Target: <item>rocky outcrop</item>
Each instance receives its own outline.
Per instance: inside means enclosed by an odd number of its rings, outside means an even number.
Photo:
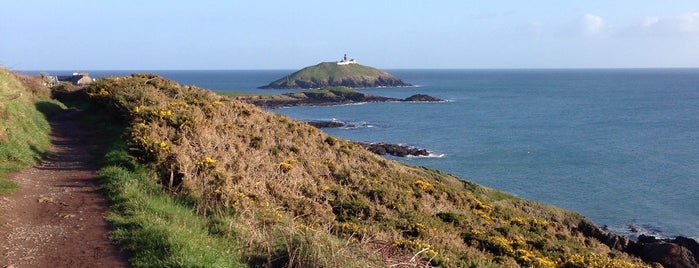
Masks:
[[[294,93],[290,93],[279,95],[246,96],[238,97],[239,100],[245,101],[262,107],[269,108],[289,107],[298,106],[326,106],[358,103],[375,102],[399,102],[403,101],[418,102],[438,102],[444,100],[430,96],[421,94],[414,95],[405,99],[382,97],[360,92],[351,88],[343,87],[332,87],[318,90],[303,91]]]
[[[378,155],[391,155],[399,157],[416,156],[428,156],[431,154],[425,149],[417,148],[415,147],[397,144],[381,143],[377,143],[357,142],[355,143]],[[358,126],[354,124],[350,124],[340,121],[333,120],[331,121],[312,121],[306,122],[318,128],[332,128],[353,127]]]
[[[400,157],[413,156],[429,156],[429,152],[425,149],[417,148],[409,146],[395,144],[379,143],[372,143],[358,142],[356,143],[364,147],[370,151],[378,155],[385,155],[387,154]]]
[[[310,66],[281,78],[267,85],[259,87],[262,89],[306,89],[321,88],[333,86],[340,86],[352,88],[394,87],[412,86],[411,84],[405,83],[398,78],[384,71],[374,68],[357,64],[339,65],[334,62],[325,62],[314,66]]]
[[[444,101],[444,100],[427,95],[423,94],[416,94],[414,95],[409,97],[403,100],[403,101],[416,102],[439,102]]]
[[[337,128],[346,127],[349,125],[345,123],[340,121],[336,121],[332,120],[334,121],[308,121],[307,123],[317,128]]]
[[[627,237],[605,232],[593,224],[588,222],[581,222],[576,229],[586,236],[594,238],[605,244],[611,248],[619,250],[638,257],[650,264],[657,263],[667,268],[698,268],[697,256],[699,256],[699,244],[696,240],[680,236],[672,239],[659,239],[652,236],[640,235],[636,241],[631,240]]]
[[[650,236],[640,235],[637,242],[630,243],[627,252],[640,257],[647,263],[660,263],[663,267],[694,268],[699,267],[699,265],[696,260],[697,242],[689,238],[681,237],[670,239],[660,239]],[[687,243],[690,240],[695,243]]]

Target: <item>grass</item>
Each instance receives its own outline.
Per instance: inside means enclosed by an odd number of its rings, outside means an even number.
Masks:
[[[112,204],[108,217],[114,229],[110,236],[120,247],[131,253],[131,264],[136,267],[368,267],[400,265],[454,267],[496,267],[500,266],[549,267],[643,267],[641,262],[580,234],[575,228],[587,220],[575,213],[525,200],[433,170],[405,165],[378,157],[351,142],[331,137],[311,126],[195,87],[182,86],[154,75],[135,75],[128,77],[102,79],[85,90],[67,90],[62,93],[68,103],[75,103],[88,110],[88,122],[96,132],[88,141],[92,152],[102,157],[99,179]],[[3,70],[0,74],[0,94],[0,172],[14,171],[38,161],[47,151],[49,127],[45,116],[63,108],[59,102],[46,100],[38,84]],[[5,192],[14,187],[2,182]]]
[[[385,72],[371,67],[360,65],[361,64],[338,65],[334,62],[324,62],[313,66],[307,67],[282,78],[269,84],[277,86],[291,81],[290,87],[301,86],[294,83],[295,80],[310,81],[324,85],[328,85],[329,80],[341,81],[342,80],[349,79],[359,81],[370,81],[374,82],[379,75],[384,78],[393,76]]]
[[[231,250],[232,246],[230,240],[217,236],[210,235],[207,221],[194,211],[190,203],[168,194],[159,184],[153,172],[130,156],[126,144],[120,139],[123,129],[119,124],[97,112],[88,112],[90,124],[98,131],[91,140],[90,144],[93,152],[102,155],[101,168],[98,172],[101,184],[112,203],[108,218],[114,229],[110,236],[119,246],[132,254],[131,262],[134,267],[245,267]]]
[[[36,78],[16,74],[4,68],[0,68],[0,195],[11,193],[18,188],[17,184],[7,179],[8,175],[21,170],[26,167],[34,164],[46,155],[50,142],[49,135],[50,127],[46,117],[64,107],[58,102],[47,98],[49,90]]]
[[[139,266],[173,266],[220,265],[225,260],[233,261],[228,265],[311,267],[368,267],[406,264],[451,267],[487,266],[576,267],[588,263],[616,263],[613,267],[643,266],[640,262],[581,235],[575,228],[587,220],[578,214],[528,201],[433,170],[405,165],[381,158],[348,141],[331,137],[311,126],[199,88],[183,86],[157,76],[137,74],[132,76],[99,80],[83,92],[99,109],[89,113],[109,116],[125,126],[121,129],[102,125],[106,118],[92,122],[95,129],[115,129],[112,134],[101,135],[106,142],[121,139],[120,143],[99,145],[94,148],[111,148],[105,154],[107,167],[100,172],[107,190],[115,205],[110,218],[117,229],[112,236],[120,245],[134,253],[133,263]]]

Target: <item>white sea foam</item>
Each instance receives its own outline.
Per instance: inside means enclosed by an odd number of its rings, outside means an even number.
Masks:
[[[650,224],[640,224],[634,222],[621,226],[603,226],[602,229],[616,234],[627,236],[634,240],[642,235],[651,236],[661,239],[670,238],[659,228],[661,227]]]
[[[334,105],[328,105],[331,106],[355,106],[364,105],[368,103],[369,102],[357,102],[355,103],[340,104]]]
[[[371,123],[365,121],[349,122],[338,121],[336,122],[341,122],[345,124],[345,126],[340,128],[343,129],[349,129],[368,128],[374,128],[377,126],[370,124]]]
[[[417,156],[409,155],[405,157],[409,158],[442,158],[446,155],[444,154],[439,154],[429,153],[429,155],[425,156]]]

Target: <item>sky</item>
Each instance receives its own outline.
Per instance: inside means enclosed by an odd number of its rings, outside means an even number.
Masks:
[[[426,1],[411,0],[303,1],[258,1],[102,0],[23,0],[5,2],[0,7],[0,65],[16,70],[229,70],[296,69],[326,61],[337,61],[346,53],[361,64],[390,69],[633,68],[699,68],[699,0],[571,0],[509,1],[501,0],[479,1],[462,0]]]

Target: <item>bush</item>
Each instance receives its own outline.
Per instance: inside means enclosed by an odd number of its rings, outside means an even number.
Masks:
[[[306,124],[192,86],[182,86],[155,75],[137,74],[128,77],[101,79],[85,90],[85,95],[106,113],[116,117],[125,127],[124,136],[129,154],[156,172],[152,180],[131,182],[135,186],[158,189],[157,182],[174,195],[173,200],[188,206],[205,220],[217,219],[205,225],[210,233],[201,235],[227,239],[234,246],[222,249],[237,255],[241,261],[254,265],[272,265],[314,267],[350,267],[389,266],[411,261],[451,267],[475,265],[534,265],[540,260],[563,260],[568,253],[610,252],[599,243],[586,241],[575,234],[574,229],[583,218],[576,214],[539,205],[442,173],[419,167],[411,167],[381,158],[350,142],[329,136]],[[151,238],[158,246],[165,241],[183,242],[153,228],[157,236]],[[158,215],[171,215],[168,209],[142,208]],[[430,247],[416,256],[416,250],[428,240]],[[168,221],[170,216],[158,216],[151,221]],[[409,258],[403,259],[401,254],[409,251]]]

